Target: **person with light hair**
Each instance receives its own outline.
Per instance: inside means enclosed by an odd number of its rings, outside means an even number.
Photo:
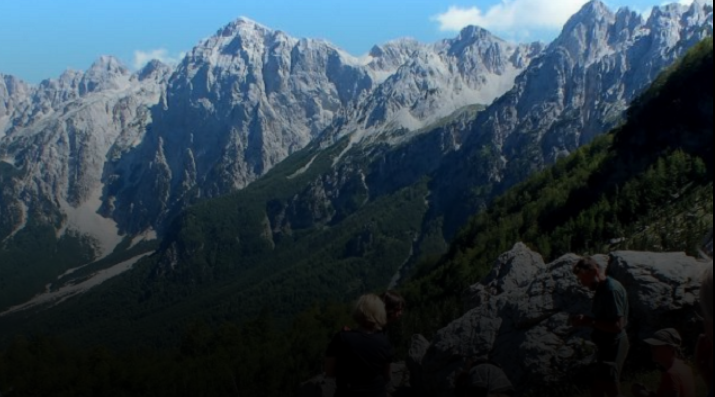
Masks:
[[[353,319],[359,325],[357,329],[344,331],[335,336],[328,348],[326,356],[325,371],[327,379],[335,379],[337,387],[335,397],[386,397],[387,386],[391,380],[391,364],[394,354],[388,338],[383,331],[388,322],[385,304],[379,296],[371,294],[362,297],[358,300],[353,313]]]
[[[711,261],[707,267],[701,287],[700,301],[703,311],[705,327],[705,334],[702,338],[697,349],[698,355],[702,356],[707,353],[709,359],[709,363],[705,363],[699,360],[698,365],[702,372],[704,364],[708,364],[711,370],[713,365],[712,358],[713,332],[713,262]],[[709,397],[713,397],[712,380],[712,373],[710,373],[704,378],[709,382],[710,390]],[[710,352],[702,352],[704,346],[709,346]]]

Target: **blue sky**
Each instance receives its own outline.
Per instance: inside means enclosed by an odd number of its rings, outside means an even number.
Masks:
[[[550,40],[558,34],[559,27],[571,12],[578,9],[587,0],[256,0],[0,0],[0,73],[15,75],[31,83],[37,83],[46,78],[57,78],[65,69],[86,70],[100,55],[114,55],[132,68],[153,56],[171,61],[179,58],[181,53],[189,50],[202,39],[211,35],[224,25],[241,16],[246,16],[272,28],[283,30],[294,36],[326,39],[356,55],[363,55],[374,45],[399,37],[413,37],[425,42],[433,42],[446,37],[454,37],[458,28],[466,23],[477,23],[508,39],[519,41]],[[663,2],[659,0],[605,0],[613,8],[624,6],[643,11]]]

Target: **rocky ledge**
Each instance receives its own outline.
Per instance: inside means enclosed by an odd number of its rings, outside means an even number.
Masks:
[[[581,257],[572,254],[566,255],[547,265],[542,256],[520,243],[497,260],[491,274],[464,293],[465,315],[439,332],[431,342],[419,335],[414,336],[407,363],[398,365],[394,390],[409,384],[409,396],[452,397],[454,379],[464,368],[467,361],[489,361],[501,366],[516,385],[523,390],[546,388],[582,377],[584,371],[593,360],[595,348],[590,339],[590,330],[571,328],[568,320],[571,315],[590,313],[592,293],[582,288],[572,273],[572,267]],[[643,347],[639,341],[661,328],[678,328],[688,341],[695,341],[701,326],[697,313],[700,278],[707,263],[680,253],[616,252],[595,257],[601,264],[608,267],[608,274],[621,282],[628,290],[631,307],[629,333],[633,346],[631,362],[638,363]],[[322,378],[304,384],[300,397],[330,396],[330,387]]]
[[[466,360],[488,360],[501,366],[516,385],[524,390],[563,384],[565,380],[579,379],[583,371],[593,360],[595,348],[590,339],[590,331],[570,327],[568,319],[572,315],[590,313],[592,293],[581,287],[572,273],[572,267],[581,257],[569,254],[547,265],[541,256],[520,243],[498,259],[491,274],[481,283],[471,287],[464,296],[466,314],[441,331],[427,348],[419,336],[411,352],[410,365],[417,372],[413,378],[421,381],[418,387],[431,396],[451,397],[453,379],[462,369]],[[697,314],[700,278],[705,268],[704,262],[681,253],[614,252],[610,255],[595,258],[608,268],[608,274],[621,282],[627,289],[631,306],[631,316],[628,329],[633,345],[632,356],[638,361],[641,340],[660,328],[678,328],[687,340],[694,341],[701,326]]]

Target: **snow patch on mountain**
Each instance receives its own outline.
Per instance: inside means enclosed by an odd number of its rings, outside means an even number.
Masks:
[[[294,179],[299,176],[305,174],[310,168],[318,157],[320,155],[316,155],[309,161],[310,162],[293,174],[287,177],[289,179]]]
[[[138,235],[133,239],[129,248],[129,250],[130,250],[135,247],[139,244],[143,242],[147,242],[154,241],[158,239],[158,236],[156,231],[152,229],[150,229]]]
[[[9,122],[9,116],[0,116],[0,139],[1,139],[6,135],[5,130]]]
[[[120,234],[117,223],[110,219],[102,217],[98,212],[102,205],[102,188],[94,190],[85,202],[80,205],[75,207],[63,200],[60,201],[60,207],[62,211],[67,217],[67,221],[63,229],[60,230],[59,236],[64,235],[68,231],[74,231],[90,237],[95,241],[98,255],[97,260],[102,259],[111,254],[118,245],[122,242],[123,238]]]
[[[20,232],[25,229],[27,225],[29,217],[29,209],[24,202],[20,202],[21,220],[19,224],[15,226],[14,230],[6,237],[0,242],[8,241]]]
[[[56,306],[71,298],[82,294],[132,269],[134,265],[147,256],[151,255],[151,253],[146,253],[116,265],[110,268],[96,272],[85,280],[78,283],[65,285],[54,292],[50,289],[51,285],[48,285],[47,290],[24,304],[13,307],[2,313],[0,313],[0,317],[38,307],[51,307]]]

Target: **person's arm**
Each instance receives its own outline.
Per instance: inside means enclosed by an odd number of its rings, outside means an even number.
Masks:
[[[572,319],[572,325],[576,327],[586,327],[595,329],[604,332],[614,334],[618,334],[622,332],[625,328],[626,324],[626,319],[622,317],[614,321],[600,321],[588,316],[582,316],[578,316]]]
[[[615,334],[619,334],[625,330],[626,324],[626,318],[621,317],[614,321],[600,321],[593,319],[590,326],[595,329],[606,333]]]
[[[324,367],[326,378],[331,379],[335,379],[336,377],[337,359],[333,357],[329,357],[325,359],[325,369]]]

